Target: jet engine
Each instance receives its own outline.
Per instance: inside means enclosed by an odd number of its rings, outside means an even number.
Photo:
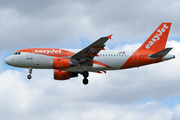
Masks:
[[[54,58],[53,61],[53,68],[56,69],[66,69],[70,67],[70,59],[60,58]]]
[[[56,69],[67,69],[71,67],[78,66],[78,62],[71,62],[71,60],[66,58],[54,58],[53,61],[53,68]]]
[[[55,70],[54,71],[54,79],[57,80],[66,80],[71,78],[72,77],[76,77],[79,75],[76,73],[67,71]]]

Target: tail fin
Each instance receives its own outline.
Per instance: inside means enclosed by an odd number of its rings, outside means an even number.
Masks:
[[[162,23],[151,35],[142,45],[137,51],[148,51],[146,50],[156,52],[163,50],[165,47],[167,40],[171,25],[171,23]]]

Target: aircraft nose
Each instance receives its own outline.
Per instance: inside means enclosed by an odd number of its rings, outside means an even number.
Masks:
[[[9,65],[11,64],[11,60],[10,57],[8,57],[5,59],[5,63]]]

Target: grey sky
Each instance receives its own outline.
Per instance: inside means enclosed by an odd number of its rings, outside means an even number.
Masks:
[[[16,1],[12,1],[0,1],[0,40],[4,42],[1,45],[1,51],[8,47],[6,46],[11,46],[10,51],[19,49],[17,48],[38,47],[64,47],[66,48],[71,47],[78,48],[82,46],[83,42],[91,41],[92,42],[103,36],[106,36],[113,33],[113,42],[109,43],[111,46],[116,44],[125,43],[129,43],[144,42],[147,37],[164,21],[168,21],[172,22],[172,30],[170,35],[179,37],[179,14],[179,1],[160,0],[146,1],[135,1],[131,0],[125,1],[119,1],[115,0],[109,1],[80,1],[82,0],[74,1],[59,1],[55,0],[53,1],[47,0],[43,1],[31,1],[27,0],[23,1],[20,0]]]

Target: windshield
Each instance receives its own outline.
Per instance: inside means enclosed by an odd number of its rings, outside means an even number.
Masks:
[[[12,55],[20,55],[22,53],[18,52],[16,52]]]

